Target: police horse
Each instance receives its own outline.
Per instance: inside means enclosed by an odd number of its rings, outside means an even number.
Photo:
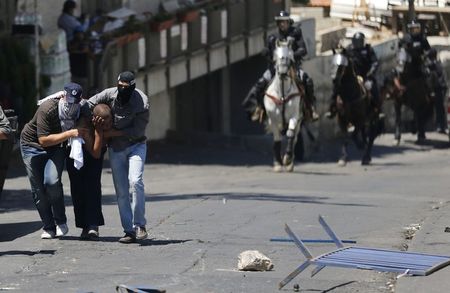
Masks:
[[[424,74],[425,69],[425,60],[420,59],[420,67],[412,62],[408,53],[402,48],[399,52],[397,57],[399,63],[402,68],[398,78],[400,86],[395,84],[396,72],[394,71],[386,76],[381,91],[381,95],[383,99],[392,99],[394,103],[395,115],[395,138],[394,143],[399,146],[401,138],[402,105],[406,106],[412,110],[414,114],[414,120],[413,131],[417,131],[417,143],[422,143],[426,140],[425,131],[425,127],[426,123],[431,117],[433,113],[433,101],[427,90],[437,81],[437,77],[434,72],[430,72],[429,77],[426,79]]]
[[[345,166],[348,160],[348,153],[347,148],[350,137],[359,149],[363,149],[363,154],[361,162],[362,165],[368,165],[371,161],[371,154],[374,141],[378,134],[382,131],[383,121],[378,118],[378,114],[373,109],[370,102],[369,90],[365,88],[362,78],[356,75],[351,59],[348,58],[345,49],[342,49],[338,52],[334,51],[334,55],[332,61],[332,70],[331,74],[333,82],[335,94],[337,95],[336,100],[337,119],[339,127],[344,136],[341,151],[341,156],[338,162],[338,166]]]
[[[285,168],[287,172],[292,172],[294,168],[294,152],[301,123],[303,118],[301,100],[304,95],[304,88],[296,82],[296,69],[293,51],[291,47],[292,40],[289,39],[285,41],[281,40],[277,40],[274,55],[275,76],[270,83],[265,93],[264,100],[264,104],[267,115],[267,125],[268,131],[273,133],[273,150],[274,162],[273,171],[280,172]],[[287,143],[283,158],[281,151],[281,143],[284,135],[286,136]]]

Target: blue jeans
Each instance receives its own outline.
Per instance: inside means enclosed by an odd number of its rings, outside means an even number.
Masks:
[[[65,211],[63,188],[61,181],[61,177],[64,165],[65,154],[63,148],[56,148],[50,151],[41,150],[33,147],[20,144],[22,158],[25,165],[26,171],[30,182],[33,199],[41,219],[44,225],[43,229],[49,231],[55,232],[56,228],[55,224],[58,225],[67,223]]]
[[[119,210],[122,226],[125,233],[135,234],[134,228],[139,227],[143,227],[146,225],[145,212],[145,198],[143,177],[143,173],[147,147],[145,143],[138,143],[128,147],[121,151],[115,151],[109,147],[109,158],[113,176],[113,180],[117,196]]]

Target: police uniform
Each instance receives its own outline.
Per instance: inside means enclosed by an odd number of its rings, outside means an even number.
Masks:
[[[378,69],[379,65],[378,59],[371,45],[366,43],[363,48],[358,49],[351,45],[347,48],[347,52],[349,57],[352,61],[357,75],[363,77],[364,81],[368,81],[371,83],[368,89],[370,91],[373,105],[378,108],[379,106],[379,95],[377,81],[375,77],[376,70]]]
[[[292,26],[292,20],[287,12],[282,11],[279,16],[274,18],[278,21],[281,20],[289,20],[291,24],[285,33],[279,29],[278,32],[267,37],[266,46],[262,53],[267,58],[269,63],[268,68],[263,75],[252,88],[244,100],[242,104],[247,113],[251,116],[258,107],[263,108],[264,107],[263,102],[264,92],[275,73],[273,58],[273,53],[276,48],[276,40],[286,40],[289,38],[293,39],[292,45],[292,49],[294,52],[294,57],[296,62],[298,78],[301,82],[305,89],[305,106],[307,109],[306,117],[312,117],[313,120],[317,119],[318,115],[314,112],[313,105],[315,101],[313,80],[300,68],[302,58],[307,55],[307,51],[300,25],[296,26]]]

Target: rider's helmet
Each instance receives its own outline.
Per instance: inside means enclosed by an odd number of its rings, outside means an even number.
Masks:
[[[434,60],[438,59],[437,58],[437,50],[434,48],[430,48],[429,52],[428,50],[428,55],[429,59]]]
[[[420,23],[415,20],[414,20],[407,24],[407,29],[409,34],[413,36],[417,36],[421,34],[422,32],[422,28]]]
[[[362,49],[365,45],[365,35],[363,33],[359,32],[358,32],[354,34],[352,38],[352,44],[355,49]]]
[[[286,31],[293,22],[292,18],[290,16],[289,12],[282,10],[284,11],[280,11],[275,17],[275,20],[279,29],[282,31]]]

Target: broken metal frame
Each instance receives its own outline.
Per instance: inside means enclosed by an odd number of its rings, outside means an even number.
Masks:
[[[304,262],[279,283],[279,289],[281,289],[298,275],[311,265],[316,265],[316,267],[311,273],[311,278],[327,266],[374,270],[379,271],[400,273],[399,277],[405,275],[417,275],[426,276],[439,269],[450,264],[450,257],[416,253],[387,250],[373,248],[355,247],[344,247],[343,243],[325,221],[322,216],[319,216],[319,222],[329,236],[337,246],[336,250],[314,257],[301,239],[295,235],[286,223],[285,230],[305,257],[306,261]]]

